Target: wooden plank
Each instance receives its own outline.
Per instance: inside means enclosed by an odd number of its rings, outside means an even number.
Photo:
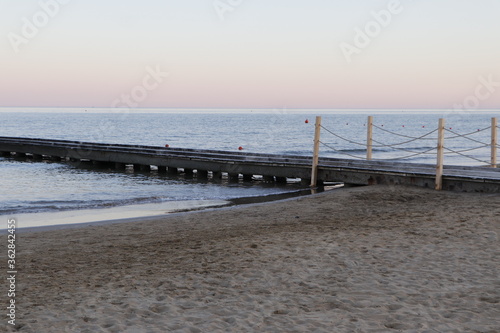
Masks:
[[[368,116],[367,125],[367,155],[366,159],[368,160],[372,160],[372,156],[373,138],[373,116]]]
[[[491,121],[491,167],[493,168],[497,168],[497,145],[498,147],[497,128],[498,124],[497,122],[497,118],[492,118]]]
[[[438,132],[437,157],[435,188],[437,190],[442,190],[443,181],[442,180],[443,175],[444,153],[444,142],[445,124],[445,120],[442,118],[439,119]]]
[[[315,188],[317,184],[317,180],[318,170],[317,170],[319,158],[320,134],[321,128],[321,120],[322,120],[321,116],[316,116],[315,130],[314,143],[313,158],[311,176],[311,182],[310,186]]]

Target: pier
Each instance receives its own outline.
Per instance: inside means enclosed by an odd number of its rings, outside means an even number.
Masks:
[[[265,182],[286,182],[290,179],[301,179],[303,183],[309,185],[314,173],[318,185],[328,182],[339,182],[352,185],[372,185],[376,184],[409,185],[434,188],[436,179],[436,165],[388,161],[343,159],[322,157],[318,157],[316,164],[313,168],[313,156],[282,155],[212,150],[185,149],[135,145],[94,143],[74,141],[8,137],[0,137],[0,156],[38,160],[47,159],[53,161],[91,162],[97,165],[103,165],[111,168],[122,169],[132,167],[136,170],[147,172],[153,167],[160,172],[176,174],[181,173],[191,177],[205,178],[209,177],[218,178],[226,177],[231,181],[250,181],[257,176]],[[491,167],[455,166],[443,165],[441,184],[443,190],[500,193],[500,169]]]

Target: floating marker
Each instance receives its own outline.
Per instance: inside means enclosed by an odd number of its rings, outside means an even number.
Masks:
[[[308,118],[307,120],[306,118],[305,123],[308,124],[309,122]]]
[[[168,148],[170,147],[169,144],[166,144],[165,147]]]
[[[240,146],[239,145],[238,150],[243,150],[243,148],[244,147]]]

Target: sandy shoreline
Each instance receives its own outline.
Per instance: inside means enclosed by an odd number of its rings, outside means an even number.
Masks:
[[[500,290],[499,267],[500,199],[498,195],[440,192],[417,188],[374,186],[346,189],[270,203],[180,214],[155,220],[33,233],[20,234],[17,241],[18,272],[16,298],[18,327],[10,327],[5,316],[0,327],[7,327],[7,331],[34,332],[394,332],[500,332]],[[3,250],[0,267],[5,271],[6,257]]]

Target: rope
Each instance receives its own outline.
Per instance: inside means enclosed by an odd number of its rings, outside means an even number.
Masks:
[[[466,155],[461,153],[462,152],[456,151],[455,151],[451,149],[445,147],[444,149],[445,149],[451,152],[462,156],[479,162],[482,163],[486,164],[490,164],[490,162],[488,161],[484,161],[471,156]]]
[[[353,141],[350,140],[342,137],[329,130],[322,125],[321,124],[321,128],[322,128],[328,132],[336,137],[348,142],[354,144],[362,146],[366,146],[366,143],[360,143]]]
[[[341,151],[336,149],[321,141],[320,142],[320,143],[328,148],[332,149],[332,150],[341,154],[342,154],[358,159],[366,159],[363,157],[361,157],[347,153]]]
[[[409,143],[416,141],[423,138],[416,138],[411,140],[410,140],[399,143],[393,144],[387,144],[387,145],[377,141],[373,139],[371,140],[374,142],[376,142],[380,144],[381,145],[373,146],[371,147],[393,147]]]
[[[428,150],[423,152],[416,152],[413,154],[401,157],[391,158],[380,159],[372,158],[372,160],[397,160],[404,159],[424,154],[428,154],[428,152],[436,149],[437,148],[432,148]],[[362,159],[363,161],[366,157],[361,157],[344,152],[334,148],[327,144],[321,141],[320,142],[320,143],[336,152],[340,154],[346,155],[357,159]],[[407,151],[410,152],[412,151]]]
[[[372,159],[375,160],[399,160],[421,155],[432,155],[436,153],[432,152],[438,148],[433,148],[420,152],[409,149],[397,147],[406,144],[419,140],[436,140],[436,138],[428,138],[428,136],[433,134],[439,130],[435,129],[419,137],[414,137],[397,133],[383,128],[376,125],[372,126],[384,132],[409,139],[400,143],[386,144],[376,140],[372,139],[378,145],[372,145],[372,148],[378,148],[385,147],[401,151],[407,152],[412,154],[406,156],[393,158],[381,159]],[[478,140],[468,137],[470,136],[491,129],[491,126],[472,132],[464,134],[460,134],[449,129],[444,129],[447,131],[455,135],[454,136],[445,138],[448,140],[458,138],[462,138],[481,144],[481,146],[473,148],[465,149],[456,151],[449,148],[443,147],[447,150],[446,155],[455,154],[483,163],[489,164],[489,161],[484,161],[474,157],[463,154],[463,153],[481,149],[487,147],[491,147],[491,144],[482,142]],[[366,147],[368,143],[361,143],[343,137],[335,133],[322,125],[321,128],[336,137],[346,142],[360,146]],[[365,158],[344,152],[335,148],[324,142],[320,141],[321,144],[330,149],[340,154],[346,155],[358,159],[365,159]],[[495,146],[500,148],[500,143]],[[496,127],[500,129],[500,125]]]
[[[447,129],[445,130],[456,135],[455,137],[446,138],[448,139],[452,139],[460,137],[464,137],[463,138],[483,145],[489,145],[485,143],[475,139],[470,138],[465,135],[461,135],[449,129]]]
[[[403,148],[392,147],[395,145],[385,145],[383,146],[389,147],[396,150],[399,150],[411,153],[418,154],[428,154],[428,152],[437,149],[434,147],[432,148],[423,152],[419,152]],[[381,142],[374,140],[373,141],[377,143],[382,144]]]
[[[466,137],[471,135],[476,134],[489,129],[492,127],[490,126],[473,132],[467,133],[462,135],[453,131],[450,129],[445,129],[448,131],[454,134],[456,135],[453,137],[449,137],[446,139],[454,139],[460,137]]]
[[[436,132],[438,130],[436,129],[434,130],[423,135],[419,137],[409,137],[411,136],[400,135],[404,137],[411,138],[411,140],[409,140],[399,143],[391,144],[387,145],[380,142],[376,142],[380,144],[378,145],[372,145],[373,148],[386,147],[392,147],[401,145],[413,142],[418,140],[423,139],[435,140],[435,138],[424,138]],[[343,137],[337,134],[336,134],[322,125],[321,124],[321,128],[322,128],[334,136],[347,142],[361,146],[366,146],[366,143],[361,143],[350,140]],[[391,132],[374,125],[375,127],[379,128],[384,131],[397,135],[399,134]]]
[[[467,149],[457,151],[455,152],[459,153],[467,152],[480,149],[490,146],[491,145],[484,145],[479,147]],[[447,152],[449,153],[444,153],[447,154],[452,154],[452,152]],[[447,147],[446,149],[448,149]]]
[[[390,131],[376,125],[373,125],[373,127],[374,127],[388,133],[398,136],[412,139],[416,140],[420,139],[431,140],[435,140],[435,138],[427,138],[425,137],[431,134],[432,134],[438,130],[439,129],[436,129],[420,137],[413,137],[405,135]]]

